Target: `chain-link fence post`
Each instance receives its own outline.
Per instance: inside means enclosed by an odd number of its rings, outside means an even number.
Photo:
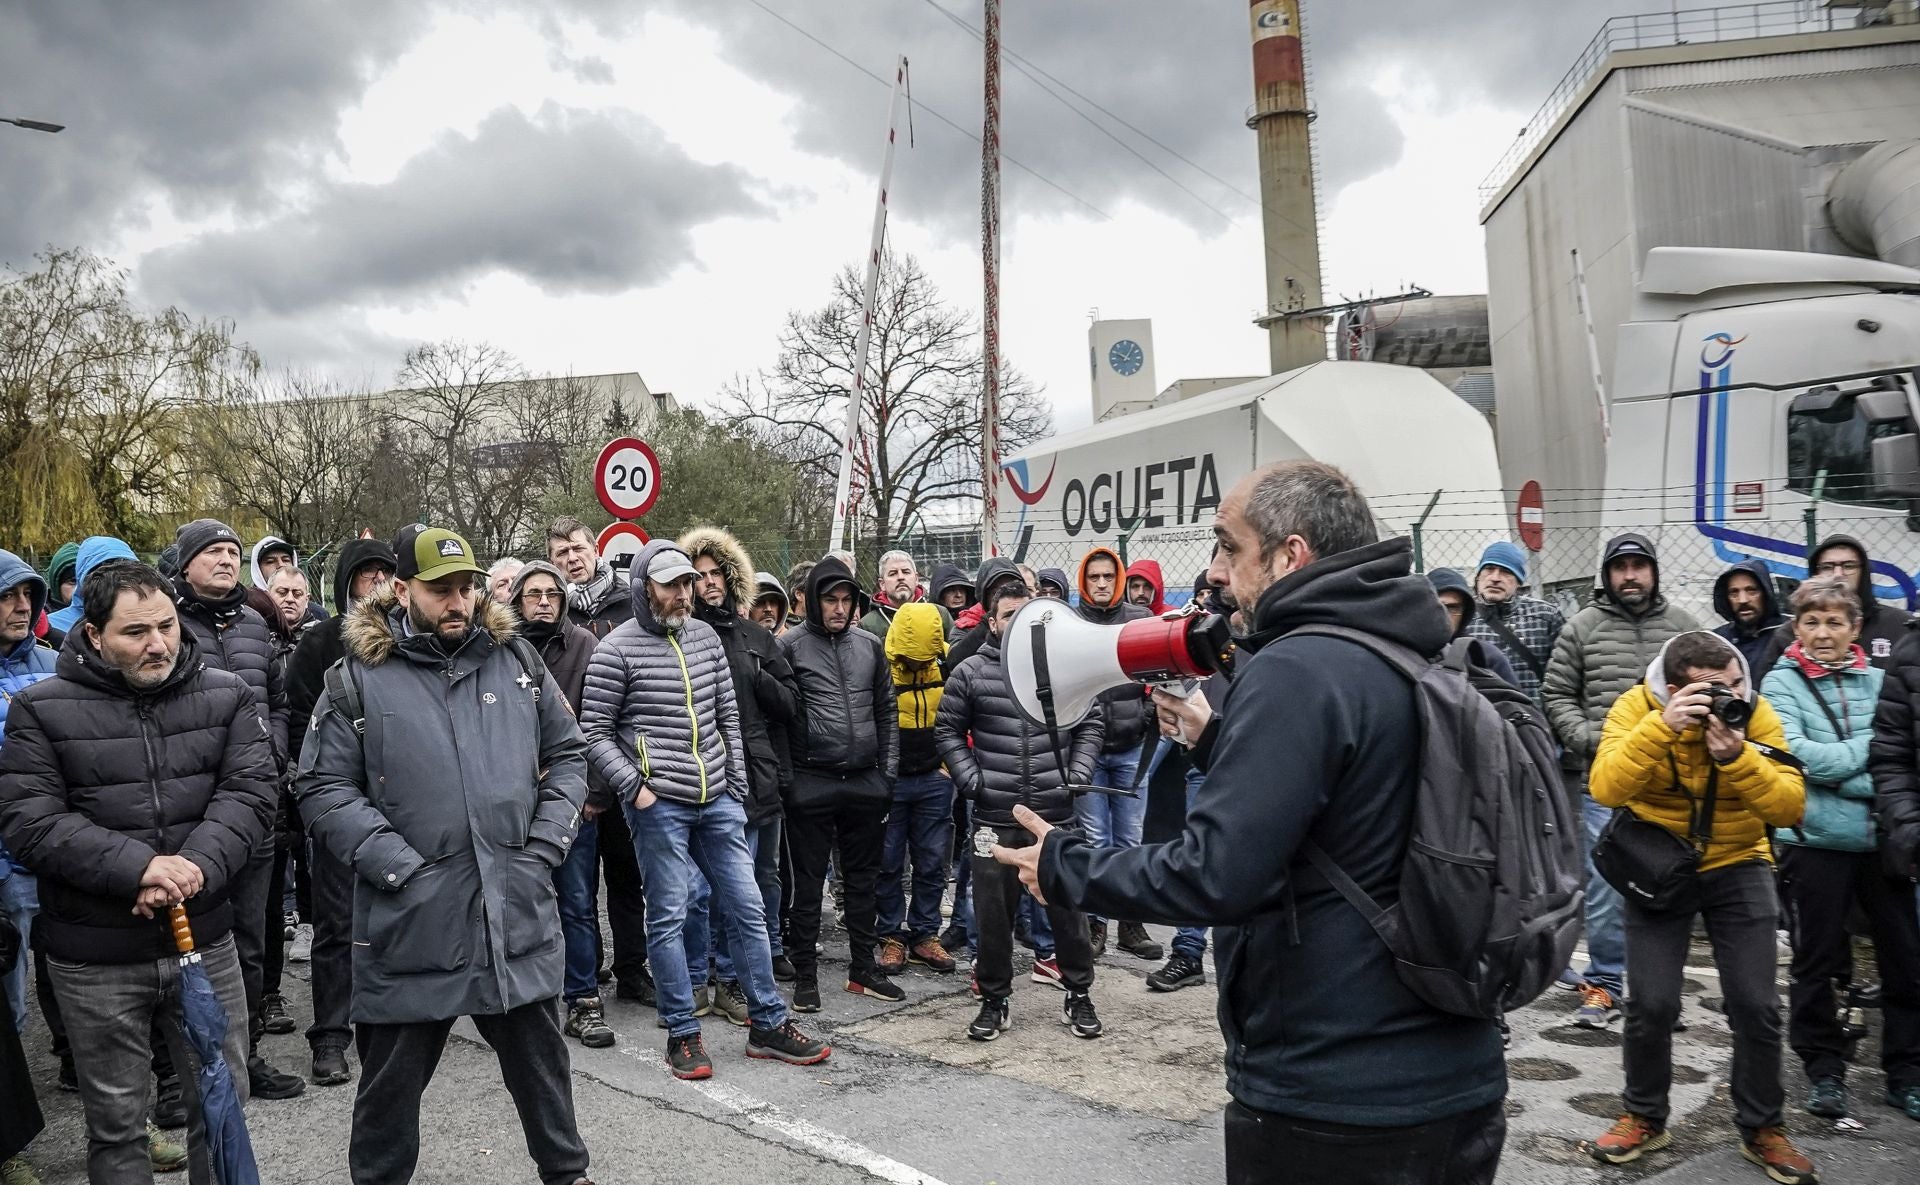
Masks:
[[[1410,532],[1413,552],[1413,568],[1416,573],[1425,573],[1423,540],[1425,524],[1437,505],[1445,490],[1436,490],[1420,516],[1411,526]]]
[[[1823,468],[1817,472],[1810,494],[1809,502],[1804,512],[1804,517],[1807,553],[1811,556],[1819,541],[1818,526],[1818,510],[1823,497],[1828,471]]]

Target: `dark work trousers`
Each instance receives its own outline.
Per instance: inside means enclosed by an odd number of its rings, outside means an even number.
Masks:
[[[1012,989],[1012,956],[1016,915],[1025,890],[1019,881],[1017,870],[987,857],[970,854],[975,925],[978,933],[978,959],[975,969],[982,997],[1005,999]],[[1087,916],[1051,903],[1044,908],[1052,928],[1062,984],[1071,993],[1087,993],[1095,979]],[[995,828],[998,843],[1011,849],[1025,848],[1036,842],[1034,836],[1022,828]]]
[[[431,1022],[356,1025],[356,1043],[362,1071],[354,1106],[348,1165],[354,1185],[403,1185],[413,1179],[419,1151],[420,1101],[435,1072],[454,1022],[450,1019]],[[472,1016],[473,1022],[498,1059],[503,1080],[520,1118],[526,1143],[543,1185],[569,1185],[586,1176],[589,1154],[578,1132],[570,1082],[570,1067],[557,998],[525,1005],[502,1014]]]
[[[871,973],[875,965],[876,885],[882,861],[890,800],[841,799],[806,808],[790,807],[787,816],[788,845],[793,867],[794,897],[787,954],[803,977],[816,976],[823,890],[829,860],[835,861],[845,888],[845,921],[849,944],[850,975]]]
[[[1456,1116],[1413,1127],[1371,1128],[1301,1119],[1255,1110],[1235,1101],[1227,1107],[1225,1118],[1226,1185],[1492,1185],[1507,1131],[1503,1101]]]
[[[612,970],[617,982],[638,988],[648,965],[644,891],[631,831],[623,809],[602,811],[596,818],[599,834],[599,858],[607,893],[606,910],[613,941]],[[596,967],[606,963],[599,926],[595,925]]]
[[[289,857],[293,863],[296,911],[301,922],[311,924],[313,909],[312,884],[312,844],[303,833],[292,837],[288,842]]]
[[[262,996],[281,994],[285,949],[284,889],[292,844],[283,836],[277,836],[266,908],[267,912],[263,945]]]
[[[352,1043],[353,1031],[350,1022],[352,928],[355,874],[318,842],[311,845],[313,946],[310,958],[313,1021],[306,1034],[310,1046],[315,1050],[327,1047],[343,1051]]]
[[[280,933],[281,921],[279,882],[274,879],[275,855],[273,840],[269,838],[252,855],[234,880],[230,893],[234,912],[233,933],[245,987],[248,1012],[249,1053],[253,1051],[261,1034],[261,1002],[266,954],[267,917],[271,910],[275,933]]]
[[[1881,1061],[1888,1089],[1898,1091],[1920,1085],[1920,930],[1912,882],[1886,877],[1879,852],[1836,851],[1785,843],[1780,845],[1782,874],[1788,886],[1793,953],[1788,1039],[1810,1078],[1845,1077],[1847,1045],[1832,984],[1846,975],[1850,964],[1849,911],[1857,904],[1866,914],[1875,949],[1883,995],[1881,1013],[1884,1020]]]
[[[1745,1135],[1782,1123],[1781,1020],[1776,975],[1778,906],[1774,870],[1769,863],[1754,861],[1699,873],[1700,907],[1696,911],[1651,913],[1625,900],[1629,999],[1624,1044],[1624,1110],[1662,1125],[1668,1120],[1673,1025],[1679,1013],[1685,964],[1695,917],[1703,919],[1725,998],[1725,1013],[1734,1036],[1731,1087],[1736,1122]]]

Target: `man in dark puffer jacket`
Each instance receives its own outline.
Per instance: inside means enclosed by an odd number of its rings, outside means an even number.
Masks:
[[[184,901],[203,964],[227,1014],[241,1018],[247,1006],[232,930],[231,884],[269,835],[279,774],[266,721],[243,680],[205,664],[192,637],[181,631],[171,586],[153,569],[123,560],[92,569],[81,593],[87,609],[58,659],[56,675],[20,692],[12,702],[0,764],[0,829],[11,851],[38,874],[42,907],[33,936],[47,956],[53,992],[65,1020],[88,1122],[89,1176],[94,1181],[148,1180],[148,1068],[155,1019],[177,1066],[194,1065],[181,1026],[177,981],[177,956],[165,914]],[[197,1108],[189,1108],[194,1178],[210,1180]],[[237,1068],[246,1056],[245,1026],[229,1027],[223,1054]],[[244,1102],[248,1079],[235,1075]]]
[[[818,1011],[817,951],[823,883],[830,854],[842,872],[850,962],[846,991],[891,1000],[904,999],[903,991],[875,967],[876,883],[883,860],[885,831],[898,769],[898,715],[893,684],[880,640],[854,626],[867,600],[844,563],[830,556],[816,564],[809,576],[804,624],[781,637],[780,644],[794,670],[802,702],[790,735],[794,777],[787,818],[794,887],[788,950],[797,970],[793,1001],[797,1011]]]
[[[1001,638],[1009,620],[1031,597],[1024,585],[1002,584],[989,601],[990,638],[987,645],[953,671],[937,712],[935,742],[960,793],[972,803],[976,827],[991,834],[995,843],[1014,849],[1031,846],[1036,840],[1013,819],[1014,806],[1025,806],[1052,824],[1069,824],[1076,814],[1070,784],[1086,784],[1101,748],[1104,726],[1103,712],[1097,705],[1085,720],[1058,738],[1065,752],[1056,752],[1047,730],[1033,726],[1014,705],[1000,660]],[[990,1041],[1010,1027],[1011,959],[1015,916],[1022,895],[1016,872],[975,850],[972,857],[975,921],[979,938],[978,982],[982,1008],[966,1032],[973,1040]],[[1062,903],[1047,905],[1066,1002],[1063,1018],[1078,1037],[1100,1037],[1102,1028],[1090,998],[1094,960],[1085,916]]]
[[[241,541],[233,529],[215,519],[197,519],[180,527],[175,538],[180,575],[176,582],[180,627],[196,641],[203,662],[241,677],[254,692],[258,708],[271,727],[277,765],[284,771],[287,764],[289,707],[272,627],[246,601],[246,589],[239,584]],[[247,1068],[254,1097],[282,1100],[300,1095],[306,1086],[300,1077],[275,1070],[257,1052],[258,1039],[266,1031],[263,1007],[266,963],[281,960],[284,935],[280,902],[272,890],[276,843],[270,835],[234,882],[232,894],[236,915],[234,932],[247,990],[252,1046]]]

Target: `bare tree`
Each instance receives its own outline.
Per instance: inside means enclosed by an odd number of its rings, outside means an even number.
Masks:
[[[872,548],[888,547],[914,519],[981,498],[981,391],[984,373],[978,330],[972,315],[946,303],[913,256],[889,254],[883,261],[854,464],[861,516]],[[835,275],[830,303],[813,313],[791,312],[780,337],[780,356],[773,370],[729,387],[734,423],[770,441],[830,494],[837,477],[846,397],[852,386],[856,337],[861,321],[861,278],[850,267]],[[1002,374],[1000,439],[1003,449],[1013,451],[1051,431],[1051,410],[1025,375],[1008,368]]]

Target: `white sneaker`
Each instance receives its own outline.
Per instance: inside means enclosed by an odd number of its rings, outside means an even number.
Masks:
[[[296,926],[292,943],[287,957],[290,962],[304,963],[310,960],[314,937],[312,924],[301,923]]]

